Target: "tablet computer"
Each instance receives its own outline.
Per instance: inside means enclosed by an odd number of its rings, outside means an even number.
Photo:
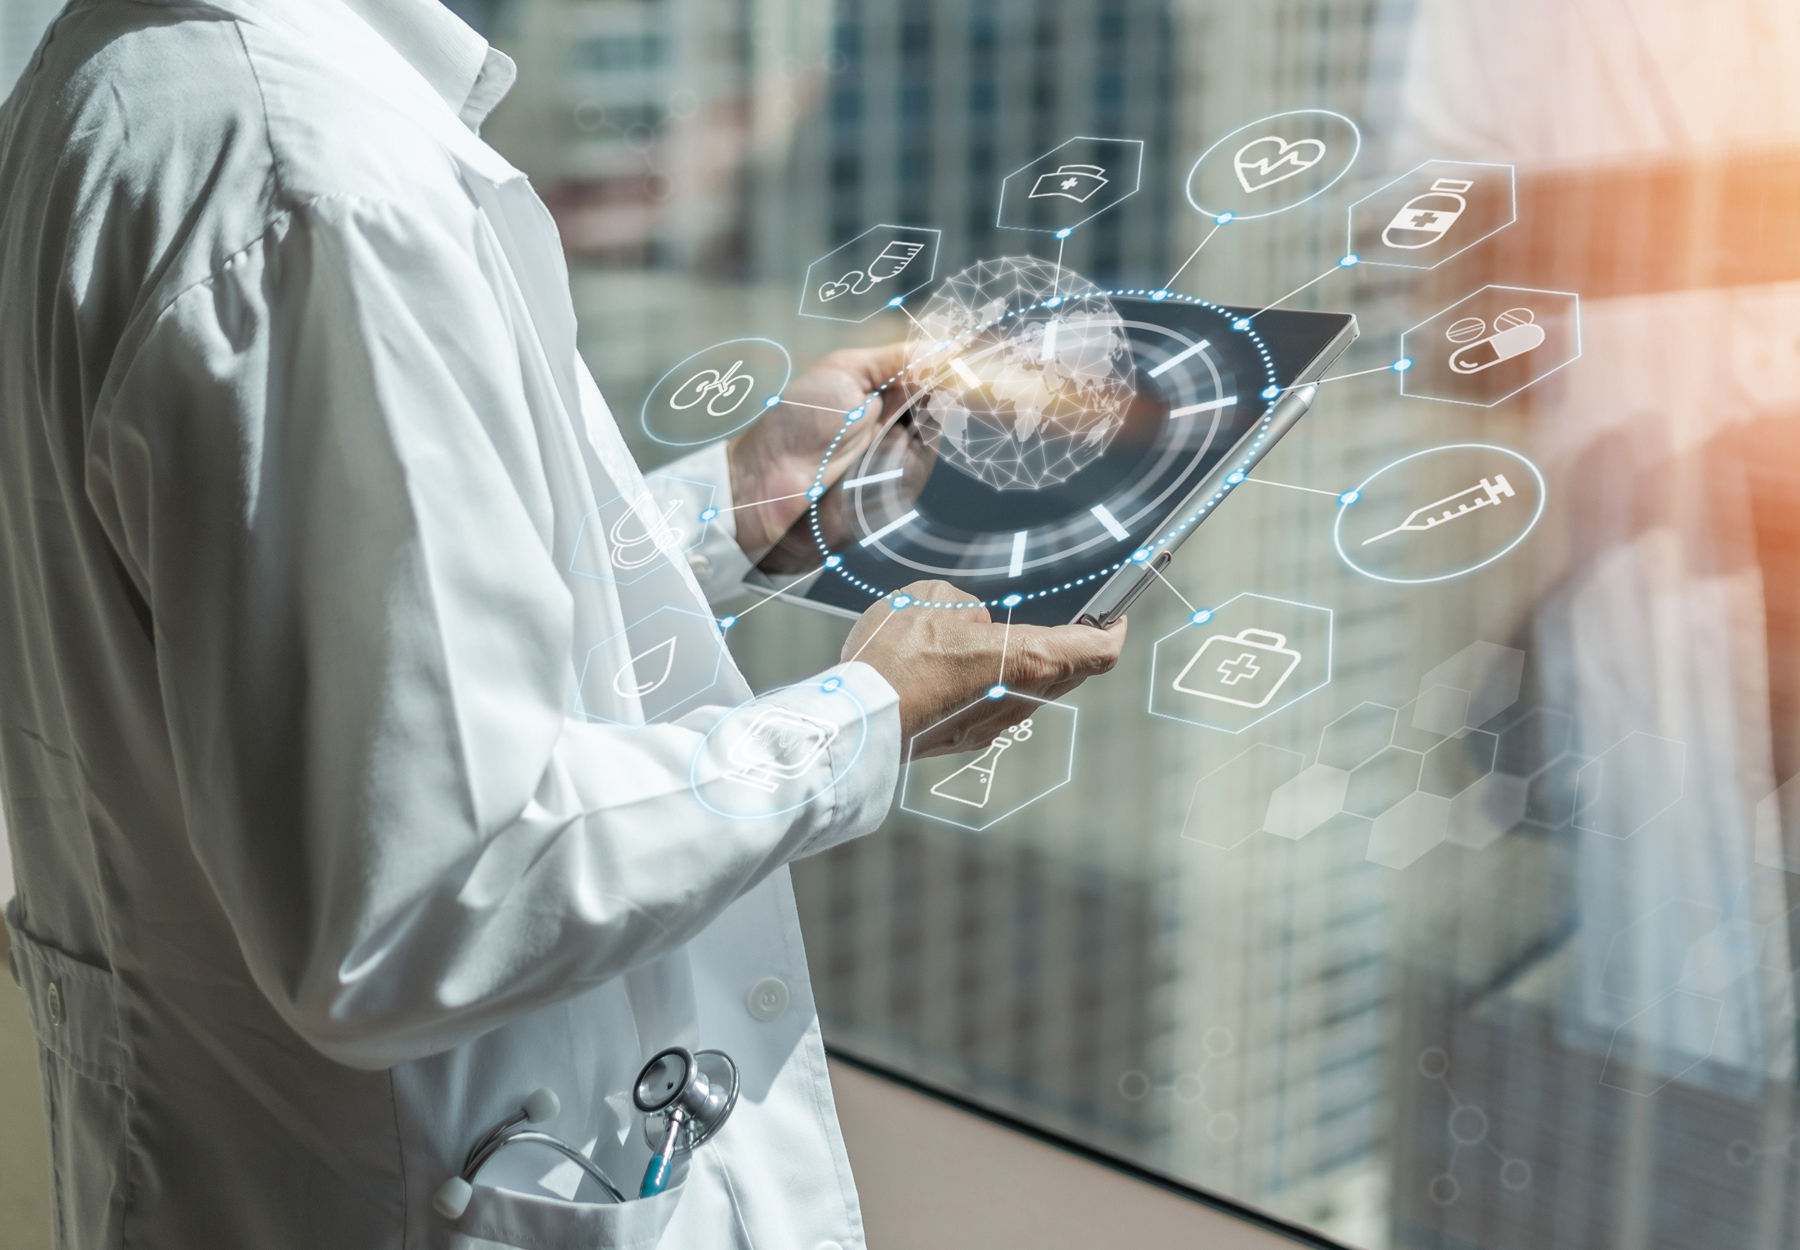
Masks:
[[[1037,400],[1019,400],[1018,414],[990,401],[977,420],[963,391],[1033,396],[1032,356],[1060,351],[1041,326],[1023,353],[1017,343],[951,359],[937,374],[913,369],[900,404],[887,403],[880,429],[777,548],[781,559],[769,560],[748,581],[805,606],[851,617],[919,579],[941,578],[985,602],[994,618],[1037,624],[1112,624],[1153,581],[1180,546],[1312,404],[1316,382],[1358,335],[1355,318],[1346,313],[1234,308],[1174,294],[1109,292],[1112,308],[1104,328],[1109,359],[1104,389],[1088,388],[1079,430],[1053,426]]]

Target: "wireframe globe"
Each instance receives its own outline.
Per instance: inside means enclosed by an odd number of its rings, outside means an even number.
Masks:
[[[1101,456],[1120,429],[1133,394],[1134,366],[1122,318],[1100,288],[1066,268],[1031,257],[981,261],[948,279],[920,313],[909,346],[911,381],[928,392],[914,409],[914,424],[925,443],[956,469],[1000,491],[1039,490],[1065,482]]]

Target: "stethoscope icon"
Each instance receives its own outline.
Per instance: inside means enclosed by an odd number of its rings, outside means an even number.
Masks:
[[[740,1089],[737,1065],[723,1051],[670,1047],[654,1055],[638,1074],[632,1094],[634,1106],[644,1115],[645,1140],[653,1152],[639,1187],[638,1198],[650,1198],[666,1190],[675,1154],[690,1151],[713,1137],[732,1114]],[[614,1202],[626,1202],[625,1195],[587,1155],[551,1134],[520,1126],[554,1119],[561,1107],[555,1092],[541,1087],[525,1098],[518,1111],[483,1135],[471,1149],[458,1172],[439,1187],[432,1202],[436,1210],[448,1219],[459,1219],[469,1207],[477,1174],[501,1150],[516,1144],[535,1144],[562,1154],[595,1180]]]
[[[680,499],[670,500],[658,516],[654,511],[654,501],[647,497],[634,503],[608,529],[612,563],[620,569],[636,569],[651,562],[661,553],[680,546],[686,535],[671,524],[683,505]],[[634,536],[627,531],[634,521],[641,527],[642,533]],[[646,505],[650,506],[655,520],[647,519],[643,512]],[[635,554],[637,548],[649,548],[641,554]]]

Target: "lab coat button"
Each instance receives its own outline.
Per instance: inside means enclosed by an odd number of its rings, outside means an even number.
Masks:
[[[60,1025],[63,1018],[63,1008],[61,991],[57,982],[51,981],[48,986],[47,995],[47,1007],[50,1020],[53,1025]]]
[[[689,558],[690,567],[696,578],[705,578],[711,571],[711,563],[709,558],[703,555],[695,555]]]
[[[790,1001],[790,993],[786,984],[778,978],[768,977],[752,986],[746,998],[747,1009],[754,1019],[764,1022],[774,1021],[784,1013]]]

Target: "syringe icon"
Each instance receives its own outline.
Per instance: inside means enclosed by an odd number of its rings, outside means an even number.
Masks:
[[[1491,481],[1485,477],[1475,486],[1414,510],[1399,526],[1365,540],[1362,545],[1367,545],[1401,532],[1422,532],[1487,506],[1500,504],[1504,498],[1516,496],[1504,474],[1496,473]]]

